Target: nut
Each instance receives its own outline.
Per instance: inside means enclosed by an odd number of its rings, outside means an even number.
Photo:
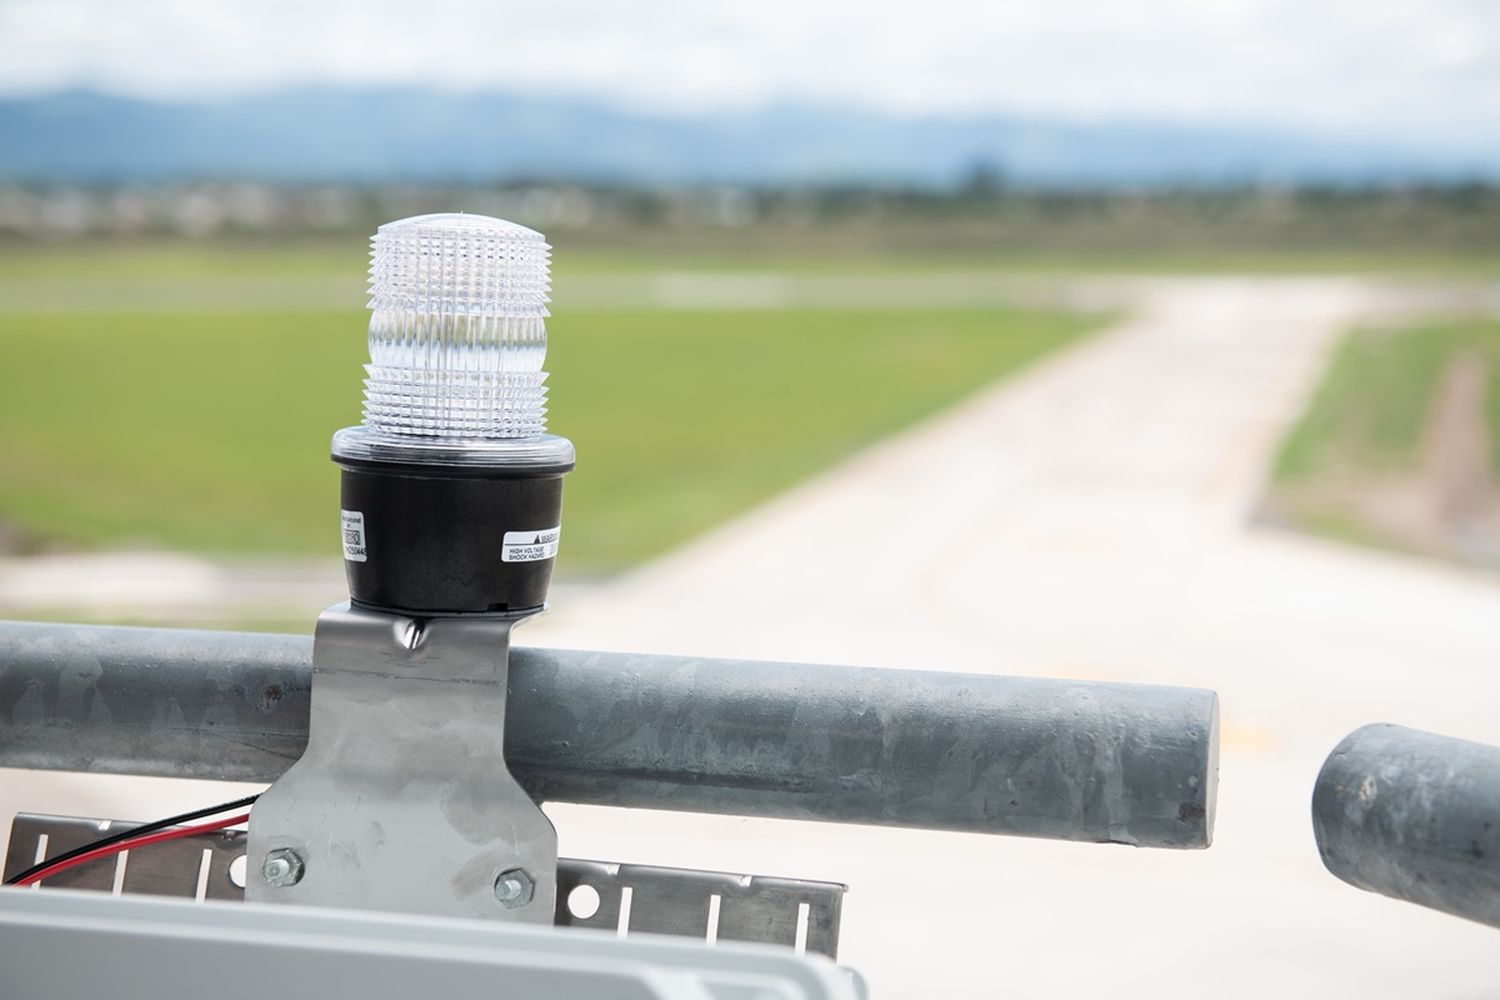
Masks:
[[[530,903],[534,895],[535,881],[524,868],[513,868],[502,872],[495,881],[494,890],[497,900],[507,909],[520,908]]]
[[[277,849],[268,853],[262,865],[261,873],[264,880],[273,887],[287,887],[296,885],[304,875],[304,863],[300,855],[290,849]]]

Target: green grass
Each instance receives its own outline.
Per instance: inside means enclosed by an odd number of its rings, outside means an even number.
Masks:
[[[0,311],[0,518],[35,540],[85,546],[159,546],[203,552],[336,553],[336,471],[326,457],[330,431],[357,421],[365,320],[362,311]],[[568,481],[562,570],[579,574],[613,571],[692,536],[854,451],[1083,334],[1100,320],[1066,314],[987,309],[928,312],[824,309],[709,311],[617,310],[558,315],[550,325],[554,429],[575,439],[581,464]]]
[[[1380,475],[1412,471],[1437,386],[1448,365],[1462,353],[1475,352],[1486,359],[1489,377],[1485,400],[1492,469],[1500,472],[1500,319],[1471,318],[1429,322],[1395,329],[1360,329],[1345,337],[1307,411],[1283,443],[1275,469],[1278,482],[1298,483],[1332,475]]]
[[[804,247],[805,240],[791,237],[774,241],[742,240],[721,234],[659,241],[646,250],[577,241],[564,236],[556,238],[554,273],[563,278],[618,274],[647,274],[664,270],[769,271],[809,275],[851,273],[866,274],[971,271],[1048,275],[1092,273],[1187,274],[1303,274],[1336,273],[1491,277],[1500,271],[1500,256],[1491,251],[1377,250],[1314,247],[1275,250],[1160,246],[1043,248],[833,246],[826,249]],[[0,246],[0,292],[36,281],[76,283],[85,289],[90,282],[197,280],[260,282],[332,281],[358,284],[364,273],[368,245],[363,237],[284,243],[218,241],[203,243],[176,241]]]
[[[30,246],[16,245],[0,250],[0,279],[60,279],[76,282],[115,278],[162,279],[187,282],[234,277],[328,277],[360,279],[367,266],[368,245],[364,240],[344,239],[336,241],[268,244],[217,242],[160,241],[141,243],[118,243],[100,242]]]

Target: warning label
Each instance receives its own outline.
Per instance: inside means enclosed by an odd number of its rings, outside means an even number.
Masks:
[[[367,558],[363,512],[340,510],[343,553],[346,561],[365,562]]]
[[[560,526],[539,530],[506,532],[503,537],[502,562],[526,562],[547,560],[556,557],[560,536]]]

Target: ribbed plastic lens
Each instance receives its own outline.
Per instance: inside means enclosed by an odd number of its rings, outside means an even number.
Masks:
[[[545,433],[545,357],[550,248],[540,233],[503,220],[467,214],[435,214],[401,220],[381,226],[373,239],[370,272],[369,364],[366,368],[364,426],[377,434],[451,441],[528,438]]]

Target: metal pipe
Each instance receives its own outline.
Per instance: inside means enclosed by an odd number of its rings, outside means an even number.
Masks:
[[[1211,838],[1217,772],[1218,710],[1214,692],[1172,687],[514,647],[505,757],[517,780],[539,800],[915,827],[1174,848],[1206,848]],[[311,639],[295,636],[0,622],[0,766],[270,782],[301,755],[307,736]]]
[[[1388,724],[1374,724],[1355,730],[1333,750],[1319,773],[1312,800],[1313,830],[1324,865],[1335,875],[1353,886],[1494,926],[1500,927],[1500,748]]]

